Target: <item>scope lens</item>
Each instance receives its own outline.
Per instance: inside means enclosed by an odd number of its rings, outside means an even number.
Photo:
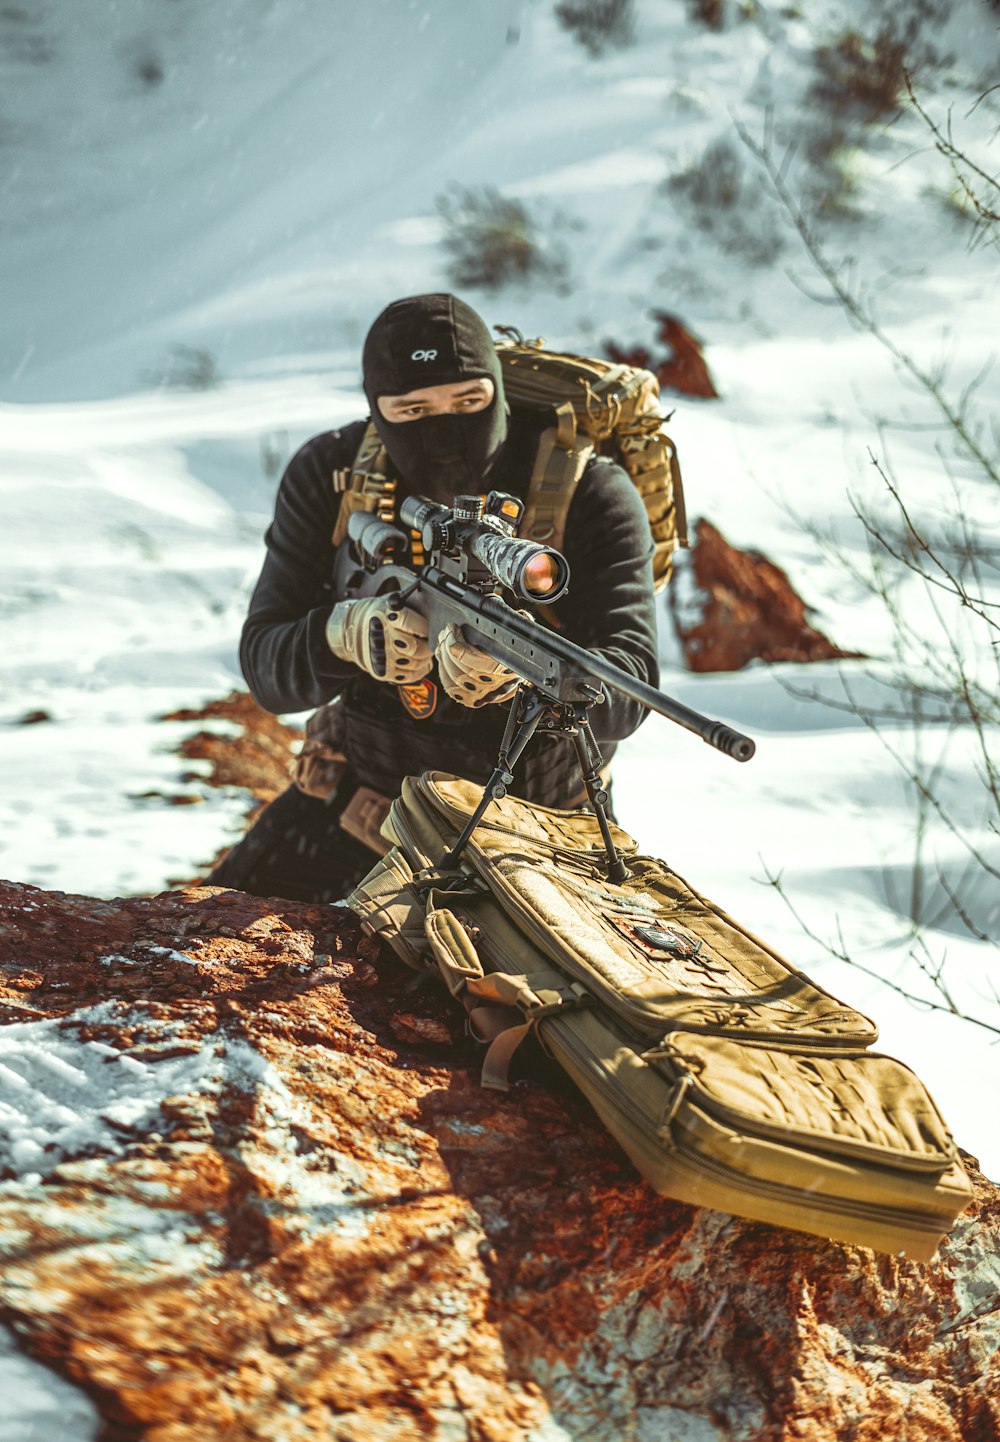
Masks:
[[[523,590],[530,596],[545,596],[562,587],[564,578],[558,556],[550,552],[539,552],[525,564],[520,577]]]

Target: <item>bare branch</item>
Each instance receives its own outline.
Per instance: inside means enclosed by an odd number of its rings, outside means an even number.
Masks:
[[[937,150],[949,161],[958,180],[981,217],[991,223],[1000,223],[1000,213],[986,207],[957,168],[959,164],[966,166],[1000,196],[1000,181],[985,171],[955,145],[951,135],[951,124],[949,111],[949,132],[946,136],[918,100],[912,85],[910,74],[905,72],[906,89],[911,103],[935,138]]]
[[[888,335],[876,317],[873,305],[866,305],[861,297],[842,281],[839,268],[832,263],[820,245],[805,214],[792,195],[787,183],[774,162],[773,155],[753,138],[741,121],[735,120],[734,124],[742,141],[756,157],[769,177],[773,190],[799,234],[809,256],[851,319],[876,339],[898,364],[932,399],[967,452],[996,484],[1000,486],[1000,466],[983,449],[969,428],[960,410],[956,409],[945,393],[940,379],[924,369]]]
[[[942,989],[939,981],[934,982],[942,1000],[918,995],[875,969],[859,961],[850,954],[841,931],[838,916],[838,945],[833,944],[812,930],[790,900],[783,887],[780,874],[770,872],[765,862],[760,858],[767,883],[774,888],[805,935],[830,956],[879,981],[896,994],[918,1009],[947,1014],[985,1030],[1000,1038],[1000,1027],[962,1010],[946,988]],[[933,980],[932,972],[928,967],[928,954],[922,941],[916,944],[910,954],[922,972]],[[916,954],[921,948],[924,952],[923,956]]]

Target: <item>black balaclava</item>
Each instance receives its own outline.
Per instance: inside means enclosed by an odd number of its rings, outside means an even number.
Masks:
[[[399,299],[391,304],[376,318],[365,341],[363,356],[364,389],[371,407],[372,420],[406,490],[440,502],[450,502],[455,494],[482,490],[482,482],[507,437],[507,411],[499,358],[485,323],[467,304],[449,293],[439,293]],[[388,422],[378,410],[378,396],[407,394],[411,390],[489,376],[496,390],[490,407],[468,415],[429,416],[406,422]]]

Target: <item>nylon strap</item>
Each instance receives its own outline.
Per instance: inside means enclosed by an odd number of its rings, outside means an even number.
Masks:
[[[509,1088],[508,1067],[519,1046],[540,1020],[565,1007],[586,1004],[584,989],[572,984],[557,988],[545,985],[553,974],[548,970],[537,975],[485,972],[471,935],[456,915],[439,901],[447,899],[447,893],[431,892],[426,903],[425,932],[439,971],[451,994],[465,1005],[472,1034],[477,1040],[490,1040],[480,1080],[484,1087],[504,1091]]]
[[[508,1092],[510,1086],[509,1077],[510,1064],[517,1050],[533,1029],[534,1022],[530,1021],[521,1025],[510,1027],[494,1039],[487,1051],[483,1064],[481,1075],[481,1084],[484,1088]]]
[[[471,1008],[467,1014],[468,1031],[475,1040],[485,1045],[491,1044],[498,1036],[523,1023],[523,1016],[513,1008],[496,1005],[485,1005]]]
[[[546,430],[540,436],[519,533],[522,537],[547,544],[558,551],[563,547],[567,516],[580,478],[594,451],[593,443],[585,440],[577,444],[572,407],[567,403],[557,409],[557,425]]]

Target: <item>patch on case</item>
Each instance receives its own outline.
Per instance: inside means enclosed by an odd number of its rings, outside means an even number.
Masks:
[[[615,926],[650,956],[665,955],[673,957],[694,957],[701,951],[702,940],[688,931],[672,923],[653,924],[643,920],[631,920],[623,918],[613,918]]]
[[[437,701],[437,687],[433,681],[426,679],[419,682],[397,686],[397,692],[402,703],[411,716],[417,719],[427,719],[435,712]]]

